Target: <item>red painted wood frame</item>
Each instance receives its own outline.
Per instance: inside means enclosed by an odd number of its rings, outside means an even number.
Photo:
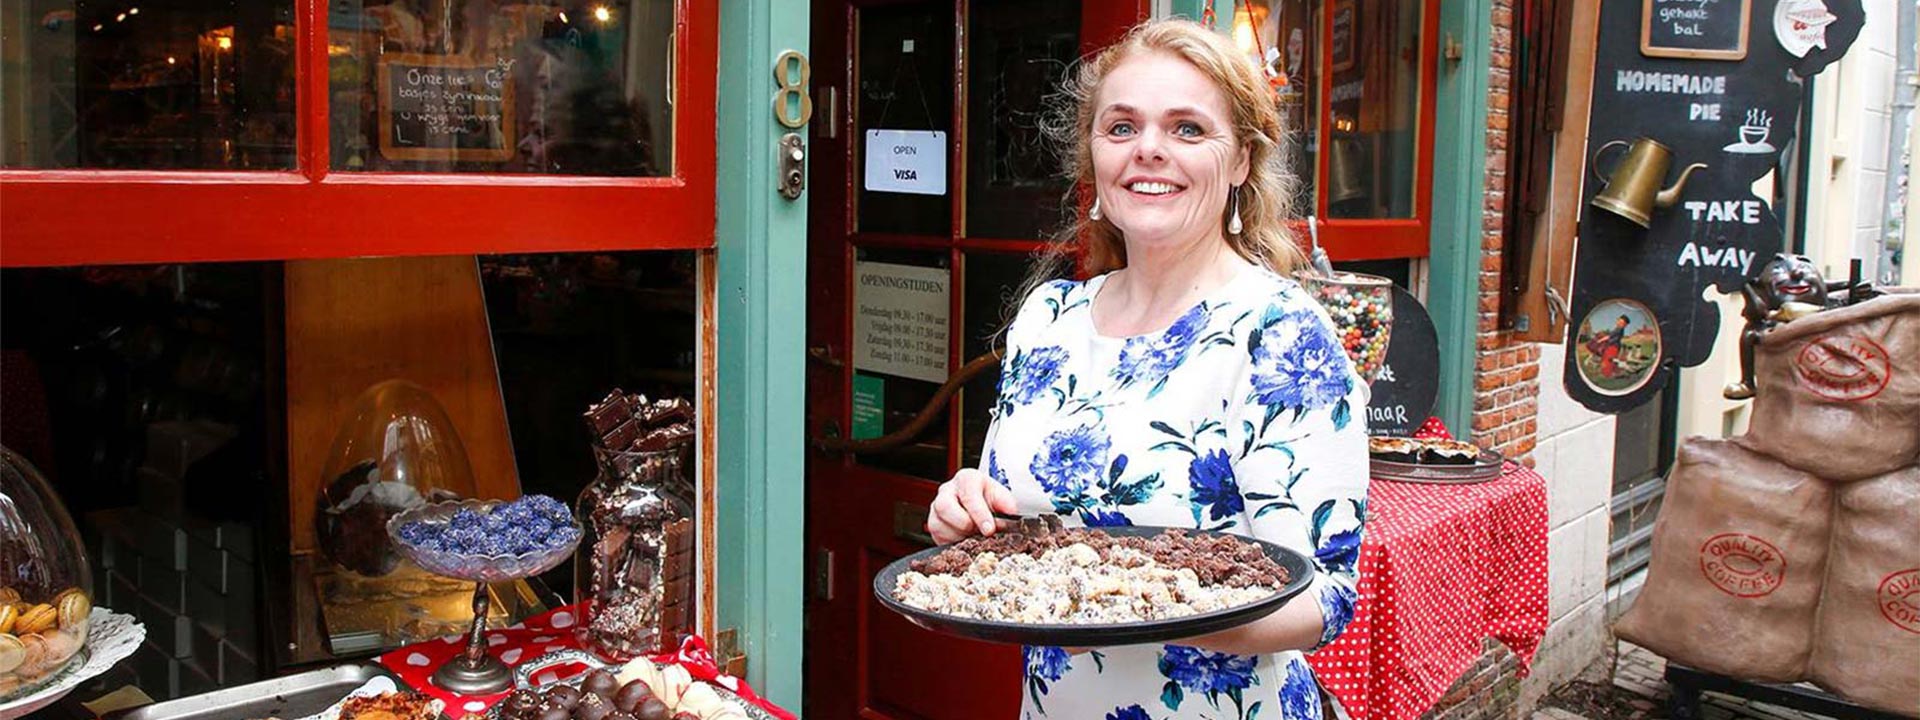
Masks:
[[[677,0],[673,55],[673,175],[649,178],[463,174],[335,173],[330,169],[326,0],[295,0],[298,51],[296,66],[297,170],[267,172],[200,171],[0,170],[0,265],[13,266],[300,259],[341,257],[649,249],[700,249],[714,246],[718,27],[718,3],[711,0]]]
[[[1434,138],[1437,70],[1439,58],[1439,2],[1421,2],[1421,34],[1417,153],[1414,177],[1415,213],[1411,219],[1328,219],[1327,187],[1330,152],[1316,154],[1315,213],[1320,219],[1320,241],[1333,260],[1364,260],[1428,256],[1432,214]],[[1357,3],[1363,0],[1324,0],[1327,9],[1319,14],[1322,20],[1317,98],[1318,136],[1323,147],[1331,136],[1332,58],[1334,6],[1340,3]],[[1307,230],[1304,220],[1296,227],[1303,239]]]

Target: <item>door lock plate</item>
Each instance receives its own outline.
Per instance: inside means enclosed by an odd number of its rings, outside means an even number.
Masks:
[[[777,187],[781,195],[789,201],[797,200],[805,188],[805,169],[806,151],[804,143],[800,135],[796,133],[785,133],[778,142]]]

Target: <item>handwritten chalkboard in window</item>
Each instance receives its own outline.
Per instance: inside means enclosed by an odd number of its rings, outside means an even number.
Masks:
[[[1339,72],[1350,70],[1356,63],[1357,46],[1356,9],[1354,0],[1342,0],[1335,3],[1332,24],[1332,37],[1330,45],[1330,52],[1332,59],[1332,71]]]
[[[1752,0],[1643,0],[1641,35],[1641,53],[1646,56],[1736,61],[1746,58],[1747,52]]]
[[[514,156],[512,86],[505,67],[497,64],[480,64],[464,58],[414,54],[384,55],[378,65],[379,98],[377,117],[380,154],[387,159],[409,161],[465,161],[498,162]]]

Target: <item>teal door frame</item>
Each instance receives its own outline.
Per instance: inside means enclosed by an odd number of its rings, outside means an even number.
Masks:
[[[717,258],[718,448],[716,628],[734,628],[748,657],[748,683],[782,707],[800,709],[802,688],[805,515],[803,457],[806,199],[788,201],[776,192],[776,142],[789,130],[775,121],[771,99],[776,91],[774,62],[784,51],[809,51],[810,4],[788,0],[741,0],[722,3],[718,84],[716,235]]]
[[[1430,232],[1427,307],[1437,327],[1441,360],[1441,387],[1433,414],[1441,418],[1456,437],[1470,435],[1478,329],[1478,297],[1487,153],[1487,97],[1492,54],[1491,0],[1441,0],[1439,52],[1444,53],[1450,39],[1458,40],[1462,55],[1457,62],[1437,57],[1434,166],[1430,185],[1433,189],[1433,215]],[[1207,0],[1169,0],[1170,15],[1200,19]],[[1216,0],[1216,23],[1231,23],[1233,1]]]

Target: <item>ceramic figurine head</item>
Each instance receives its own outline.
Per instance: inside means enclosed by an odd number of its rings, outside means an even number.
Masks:
[[[1766,299],[1769,307],[1778,308],[1788,302],[1796,302],[1825,306],[1827,294],[1826,283],[1810,259],[1804,256],[1780,253],[1765,265],[1753,280],[1762,297]]]

